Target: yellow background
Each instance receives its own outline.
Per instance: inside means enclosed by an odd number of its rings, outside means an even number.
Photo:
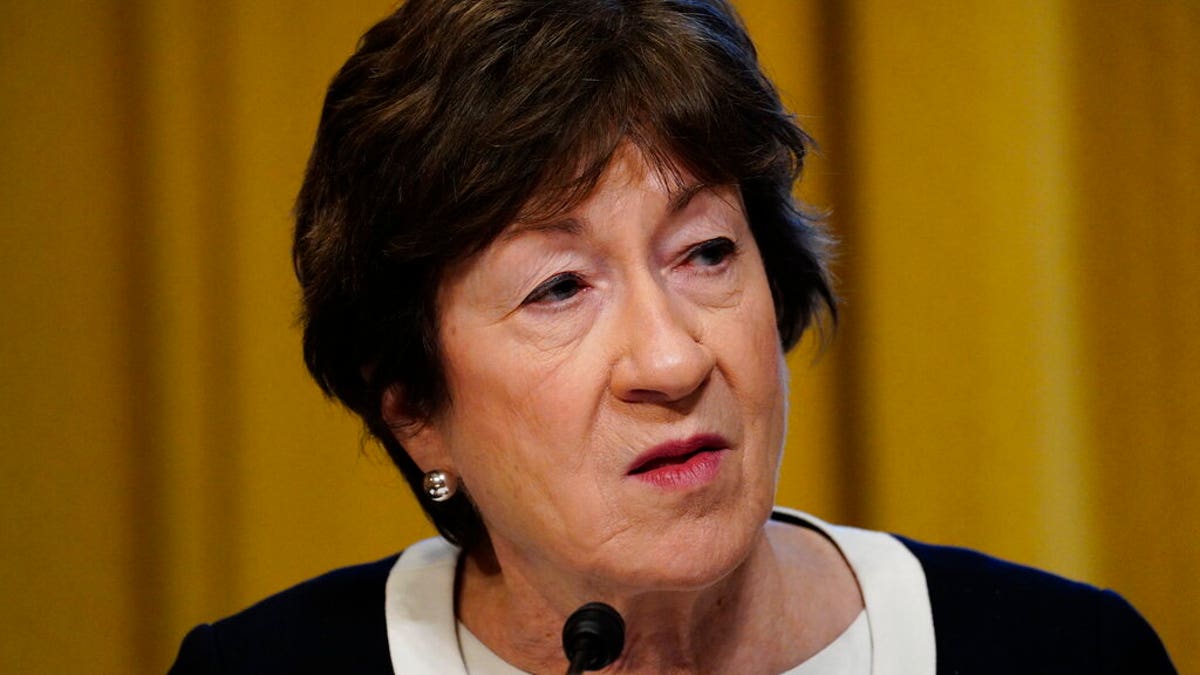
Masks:
[[[1200,269],[1200,6],[1186,1],[1009,0],[950,2],[742,0],[739,5],[787,99],[823,146],[806,173],[805,197],[831,211],[830,226],[844,243],[838,267],[845,319],[831,348],[818,358],[810,345],[794,352],[791,424],[780,502],[836,520],[979,548],[1123,591],[1158,628],[1182,671],[1200,672]],[[430,531],[397,476],[348,415],[323,400],[302,371],[289,255],[289,211],[314,131],[324,87],[363,29],[390,9],[391,1],[10,0],[0,4],[0,511],[0,670],[7,672],[162,672],[187,628],[331,567],[381,557]]]

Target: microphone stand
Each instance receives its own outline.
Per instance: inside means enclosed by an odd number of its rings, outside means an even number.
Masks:
[[[586,669],[584,667],[591,655],[584,650],[577,651],[572,659],[567,671],[566,675],[582,675]]]

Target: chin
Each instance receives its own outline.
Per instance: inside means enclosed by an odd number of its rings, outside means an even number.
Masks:
[[[691,522],[680,522],[666,531],[649,533],[641,542],[622,541],[621,553],[612,569],[612,577],[620,585],[639,592],[668,591],[695,591],[709,587],[731,574],[745,561],[764,535],[764,526],[770,510],[769,505],[761,519],[740,513],[736,518],[704,518]]]

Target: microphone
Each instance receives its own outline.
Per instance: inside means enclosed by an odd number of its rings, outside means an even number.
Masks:
[[[564,625],[562,638],[564,650],[570,665],[566,675],[579,675],[586,671],[600,670],[614,662],[619,656],[624,646],[624,621],[618,612],[609,605],[598,602],[591,602],[582,606],[570,615]]]

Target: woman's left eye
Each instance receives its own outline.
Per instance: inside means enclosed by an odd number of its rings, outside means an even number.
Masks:
[[[723,263],[736,253],[736,244],[731,240],[725,237],[720,237],[702,242],[693,247],[688,253],[686,260],[707,267],[715,267]]]

